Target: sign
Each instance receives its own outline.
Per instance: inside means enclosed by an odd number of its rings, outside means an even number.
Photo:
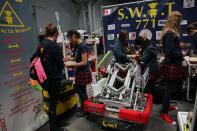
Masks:
[[[5,24],[1,23],[0,26],[4,26],[17,27],[24,27],[24,25],[21,21],[17,14],[15,12],[12,7],[9,3],[10,2],[6,1],[2,9],[1,10],[0,14],[0,18],[4,20],[5,22]],[[17,24],[18,23],[20,24]]]
[[[47,118],[45,114],[41,111],[42,103],[42,94],[33,90],[34,89],[30,88],[28,82],[29,74],[30,58],[36,49],[37,43],[35,43],[33,29],[33,24],[32,7],[31,0],[1,0],[0,3],[0,54],[1,66],[0,70],[1,74],[0,81],[0,128],[1,131],[31,131],[35,130],[41,126],[45,122]]]
[[[183,8],[190,8],[195,7],[195,0],[182,0],[184,1]]]
[[[129,32],[129,40],[135,40],[136,38],[136,32]]]
[[[116,129],[117,127],[117,123],[114,124],[114,123],[111,122],[113,121],[107,122],[103,120],[102,122],[102,126],[106,128],[111,128]]]
[[[113,25],[108,25],[108,30],[115,30],[115,24],[111,24]]]
[[[113,49],[114,40],[112,39],[118,39],[118,34],[122,28],[130,32],[129,37],[129,41],[128,41],[131,48],[135,48],[134,41],[135,39],[134,34],[132,38],[131,36],[131,32],[136,32],[136,37],[140,36],[141,35],[145,36],[153,42],[158,48],[162,48],[162,44],[160,44],[160,38],[161,32],[166,23],[166,19],[169,14],[173,11],[179,11],[183,16],[183,20],[181,24],[181,28],[182,34],[185,33],[186,26],[191,23],[196,21],[197,19],[193,16],[193,12],[197,12],[197,8],[189,8],[184,9],[183,6],[186,1],[191,4],[186,4],[191,7],[195,7],[196,4],[194,0],[163,0],[159,1],[145,1],[133,3],[129,3],[110,7],[111,6],[105,7],[103,9],[104,13],[103,14],[103,26],[104,32],[105,48],[106,52]],[[183,41],[186,43],[190,43],[189,39],[185,37],[181,37],[181,41]],[[109,25],[114,25],[115,29],[114,30],[110,30],[108,29]],[[106,15],[105,11],[109,11]],[[189,49],[193,46],[188,46]],[[114,34],[114,38],[112,34]]]

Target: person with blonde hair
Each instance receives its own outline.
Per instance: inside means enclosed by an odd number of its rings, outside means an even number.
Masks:
[[[181,25],[182,17],[183,17],[181,13],[177,11],[172,11],[174,12],[171,12],[167,19],[166,23],[162,31],[162,34],[160,39],[164,49],[165,57],[164,62],[162,65],[162,72],[163,78],[165,82],[165,87],[164,94],[162,102],[162,109],[160,117],[168,123],[172,125],[176,125],[176,123],[168,114],[168,110],[177,110],[177,108],[173,106],[170,105],[170,100],[174,89],[178,83],[178,80],[182,80],[183,78],[187,77],[187,67],[183,66],[182,67],[183,57],[186,56],[186,52],[180,49],[184,47],[184,43],[180,43]]]

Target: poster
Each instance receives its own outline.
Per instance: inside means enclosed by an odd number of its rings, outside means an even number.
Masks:
[[[31,0],[0,0],[0,58],[1,62],[0,75],[1,73],[0,80],[0,131],[33,131],[42,125],[47,119],[41,109],[42,101],[41,93],[35,91],[29,87],[28,82],[30,58],[35,50],[37,45],[34,39],[33,24],[32,7]]]
[[[183,8],[190,8],[195,7],[195,0],[182,0],[184,1]]]
[[[179,11],[183,16],[183,20],[181,24],[181,29],[182,33],[181,37],[181,41],[185,42],[186,49],[187,48],[192,48],[192,44],[190,42],[190,38],[182,35],[186,33],[185,32],[186,26],[191,23],[197,21],[197,18],[193,16],[193,12],[197,12],[197,8],[184,8],[183,6],[184,2],[188,0],[160,0],[159,2],[157,1],[146,1],[136,2],[119,5],[103,7],[103,26],[104,32],[105,50],[106,52],[113,49],[114,39],[115,41],[118,37],[117,33],[118,34],[121,29],[125,29],[129,32],[129,43],[131,48],[135,48],[134,41],[137,36],[141,35],[145,36],[149,39],[156,45],[158,49],[162,49],[162,44],[160,44],[160,38],[161,32],[163,28],[165,25],[167,16],[173,11]],[[192,6],[196,7],[196,2],[193,1],[195,0],[189,0],[191,2],[190,6]],[[112,24],[115,28],[110,28]],[[110,37],[110,36],[114,36],[112,34],[116,37]]]

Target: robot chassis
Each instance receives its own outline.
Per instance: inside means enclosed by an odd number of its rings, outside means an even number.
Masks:
[[[94,97],[89,98],[85,103],[85,111],[95,114],[104,116],[106,118],[113,118],[117,120],[123,120],[137,123],[146,124],[148,121],[150,114],[151,107],[152,103],[152,96],[148,94],[144,94],[143,91],[148,80],[149,68],[145,68],[145,69],[146,70],[142,71],[140,66],[136,64],[136,63],[133,59],[131,62],[123,65],[121,64],[111,62],[111,64],[109,64],[107,68],[108,76],[105,84],[103,88],[102,89],[101,93]],[[117,75],[120,70],[125,71],[127,71],[127,74],[125,78],[121,78],[121,77]],[[119,88],[115,87],[115,86],[117,82],[121,83]],[[131,114],[135,114],[136,115],[131,115]],[[134,118],[137,117],[139,118]]]

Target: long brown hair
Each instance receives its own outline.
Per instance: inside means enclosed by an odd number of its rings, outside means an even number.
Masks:
[[[172,30],[174,33],[175,37],[180,37],[180,29],[181,27],[179,22],[176,21],[177,16],[179,18],[181,18],[180,22],[181,22],[182,18],[182,14],[181,13],[177,11],[172,11],[174,12],[171,12],[169,16],[168,15],[166,23],[162,31],[162,33],[160,39],[161,43],[163,43],[163,41],[162,41],[164,36],[168,30]]]
[[[140,46],[141,50],[142,49],[141,53],[143,53],[146,48],[151,44],[151,41],[145,37],[143,36],[138,36],[135,41],[135,45],[138,46]]]
[[[47,24],[45,28],[46,33],[45,31],[45,33],[46,37],[51,36],[57,35],[56,34],[56,32],[58,36],[58,32],[57,27],[51,24]]]
[[[130,35],[129,34],[127,30],[124,29],[120,31],[119,34],[119,40],[121,44],[125,47],[128,47],[128,41],[126,40],[126,36]]]
[[[191,24],[187,26],[186,31],[189,35],[192,30],[197,30],[197,22],[193,22],[195,23],[191,23]]]

